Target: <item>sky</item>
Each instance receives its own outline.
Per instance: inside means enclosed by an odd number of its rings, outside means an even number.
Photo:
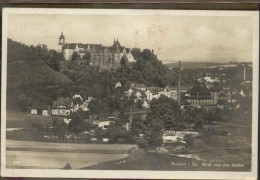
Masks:
[[[102,44],[106,46],[112,46],[115,37],[124,46],[129,48],[152,49],[159,59],[166,63],[177,61],[195,61],[199,62],[212,61],[216,62],[231,61],[252,61],[253,31],[253,24],[252,17],[224,16],[191,16],[157,15],[85,15],[83,14],[73,15],[51,14],[45,15],[37,14],[10,14],[8,17],[8,38],[29,45],[46,44],[50,49],[58,49],[58,38],[63,30],[66,43],[79,43]]]

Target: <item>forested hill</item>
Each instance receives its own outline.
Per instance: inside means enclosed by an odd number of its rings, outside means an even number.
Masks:
[[[117,109],[120,103],[111,98],[116,96],[115,84],[121,81],[122,87],[122,93],[129,88],[131,83],[142,83],[148,86],[164,87],[170,85],[176,85],[177,79],[177,72],[170,71],[168,67],[158,60],[156,55],[149,49],[140,50],[139,48],[133,48],[132,53],[137,62],[129,64],[127,59],[122,58],[120,62],[120,67],[116,69],[106,70],[102,70],[96,67],[91,66],[87,61],[81,60],[64,61],[62,54],[54,50],[49,50],[46,45],[28,46],[8,39],[8,43],[7,62],[8,66],[7,71],[8,75],[7,94],[7,103],[10,108],[18,107],[23,110],[30,108],[33,103],[38,102],[50,104],[59,97],[71,97],[75,94],[80,94],[84,99],[90,96],[94,97],[103,113],[107,110]]]
[[[58,64],[56,61],[56,68],[55,65],[55,61],[52,61],[51,57],[58,59],[58,58],[54,56],[59,56],[57,52],[53,50],[47,50],[47,47],[39,46],[35,47],[31,46],[27,46],[23,44],[16,42],[8,38],[7,67],[7,103],[8,107],[14,108],[21,107],[27,107],[36,101],[50,103],[57,97],[57,94],[65,95],[70,92],[64,87],[74,83],[64,75],[53,69],[58,68]],[[50,60],[48,64],[47,59]],[[52,64],[54,66],[51,68]]]

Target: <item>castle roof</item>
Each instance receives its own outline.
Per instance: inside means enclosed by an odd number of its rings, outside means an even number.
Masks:
[[[78,48],[83,49],[86,51],[89,50],[93,52],[99,53],[106,52],[110,52],[114,53],[117,52],[121,52],[121,53],[125,51],[127,53],[128,53],[132,50],[130,48],[126,48],[126,47],[120,45],[119,41],[118,40],[113,42],[115,43],[111,46],[104,46],[100,44],[90,44],[74,43],[66,43],[63,47],[63,49],[76,49],[77,44],[78,46]]]
[[[74,43],[66,43],[63,47],[63,49],[76,49],[77,44],[78,46],[78,48],[82,48],[86,50],[86,49],[90,48],[92,50],[93,48],[98,49],[103,45],[99,44],[88,44]]]

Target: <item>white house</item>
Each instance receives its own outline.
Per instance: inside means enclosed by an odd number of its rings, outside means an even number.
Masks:
[[[120,82],[117,82],[116,86],[115,84],[115,89],[121,87],[121,83]]]
[[[149,108],[150,106],[150,104],[145,100],[144,99],[142,106],[144,108]]]
[[[126,92],[126,94],[129,98],[134,92],[131,88]]]
[[[220,81],[219,77],[215,77],[215,78],[209,76],[205,76],[204,79],[206,82],[211,83],[215,83],[215,82],[219,83]]]
[[[243,89],[241,89],[239,94],[244,97],[245,97],[245,94]]]
[[[80,109],[82,109],[83,99],[81,96],[82,95],[76,94],[72,97],[73,102],[73,106],[72,111],[75,112],[79,110]]]
[[[66,117],[64,118],[64,122],[67,126],[72,120],[72,119],[68,117]]]
[[[101,121],[98,123],[98,127],[103,128],[101,129],[106,129],[113,123],[115,122],[113,121]]]
[[[146,97],[150,102],[153,98],[153,95],[151,91],[150,90],[147,90],[145,91]]]
[[[137,90],[136,94],[135,94],[137,99],[140,100],[142,95],[139,90],[138,92]]]
[[[83,102],[82,106],[82,110],[85,111],[89,111],[88,106],[89,102],[94,98],[91,96],[89,96],[88,99]]]

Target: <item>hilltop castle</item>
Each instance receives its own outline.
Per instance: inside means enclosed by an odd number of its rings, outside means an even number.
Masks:
[[[119,67],[121,58],[125,55],[127,58],[129,63],[130,62],[135,62],[135,60],[133,56],[132,57],[131,49],[123,46],[122,47],[118,39],[114,41],[112,46],[104,46],[100,44],[92,44],[70,43],[65,43],[65,37],[62,32],[59,38],[58,51],[63,53],[63,55],[64,59],[68,61],[72,60],[73,54],[77,53],[80,59],[83,60],[88,60],[92,66],[97,66],[103,69],[106,69],[115,68]]]

